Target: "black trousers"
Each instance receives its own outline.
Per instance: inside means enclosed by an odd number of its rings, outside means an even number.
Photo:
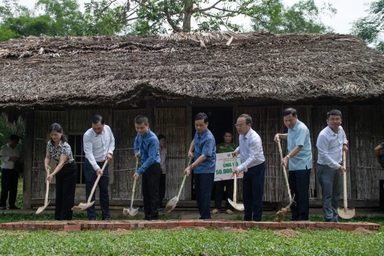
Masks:
[[[10,207],[16,206],[15,205],[17,193],[18,177],[18,172],[14,169],[2,169],[2,176],[1,183],[2,187],[1,194],[1,199],[0,206],[5,207],[6,207],[6,202],[8,198],[8,194],[9,196],[9,200],[8,202]]]
[[[200,216],[199,220],[200,219],[211,219],[210,206],[211,196],[213,188],[214,182],[214,173],[204,173],[200,174],[194,174],[195,186],[195,190],[197,205],[199,210]]]
[[[74,199],[76,186],[77,172],[77,165],[73,162],[64,165],[62,169],[57,173],[56,178],[56,195],[55,220],[72,220],[72,212],[71,208],[73,207],[74,203]]]
[[[231,209],[233,208],[228,201],[227,198],[229,198],[233,201],[233,189],[234,185],[233,180],[225,180],[221,181],[218,181],[214,182],[214,198],[215,206],[216,210],[221,208],[222,201],[224,198],[225,202],[225,209]],[[224,186],[226,191],[224,193]]]
[[[305,170],[295,170],[297,171],[291,170],[289,172],[289,185],[291,190],[292,196],[295,196],[294,201],[295,199],[296,204],[292,204],[291,208],[292,218],[293,221],[299,221],[303,220],[304,221],[309,220],[309,189],[310,177],[311,169],[307,169]]]
[[[162,173],[160,177],[160,181],[159,194],[159,208],[162,208],[162,204],[165,196],[166,182],[166,174],[164,174]]]
[[[159,198],[159,193],[161,169],[160,164],[157,163],[150,166],[142,175],[142,188],[144,208],[145,218],[147,220],[153,220],[158,218]]]

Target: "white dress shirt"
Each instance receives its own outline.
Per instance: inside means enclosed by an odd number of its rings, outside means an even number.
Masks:
[[[87,158],[96,172],[100,168],[97,162],[101,162],[105,161],[108,153],[112,155],[115,148],[115,141],[113,133],[108,125],[104,125],[104,131],[100,134],[96,134],[92,128],[88,129],[83,136],[83,140],[85,156]]]
[[[8,142],[7,144],[2,147],[1,152],[0,161],[1,159],[1,168],[4,169],[14,169],[15,165],[15,162],[11,161],[10,158],[13,157],[20,157],[20,155],[17,149],[15,147],[15,149],[10,146]]]
[[[246,171],[250,168],[263,163],[265,159],[263,152],[262,142],[260,136],[252,128],[244,135],[239,135],[239,145],[236,150],[240,155],[241,166],[238,167],[240,171]]]
[[[318,159],[317,163],[322,165],[326,165],[333,169],[339,169],[342,161],[342,149],[344,144],[348,144],[348,139],[347,141],[346,135],[342,127],[340,125],[337,133],[334,133],[331,128],[328,126],[322,130],[319,135],[317,141],[316,145],[318,149]]]

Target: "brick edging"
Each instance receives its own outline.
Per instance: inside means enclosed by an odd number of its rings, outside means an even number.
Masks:
[[[69,221],[53,221],[26,221],[6,223],[0,224],[0,229],[15,230],[64,230],[69,231],[92,230],[109,230],[124,229],[128,230],[147,229],[171,229],[180,227],[185,228],[194,228],[198,227],[211,228],[224,228],[249,229],[253,228],[274,230],[291,229],[309,229],[313,230],[328,229],[336,229],[350,231],[354,230],[360,227],[370,230],[380,230],[381,224],[361,222],[341,222],[337,223],[300,221],[296,222],[265,222],[243,221],[217,220],[182,220],[146,221],[124,220],[100,221],[77,220]]]

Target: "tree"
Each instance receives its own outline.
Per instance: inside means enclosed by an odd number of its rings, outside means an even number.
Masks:
[[[313,0],[301,1],[287,8],[282,4],[280,0],[270,0],[266,1],[261,1],[264,3],[250,10],[250,15],[252,18],[252,28],[255,30],[266,30],[275,33],[321,33],[333,30],[329,27],[325,26],[319,19],[319,15],[322,13],[329,13],[332,15],[336,13],[336,10],[329,4],[321,8],[316,5]]]
[[[34,12],[25,7],[19,5],[16,0],[3,0],[4,5],[0,7],[0,40],[6,40],[17,37],[30,35],[39,36],[43,35],[52,36],[85,36],[104,35],[111,36],[121,32],[126,25],[116,19],[116,10],[107,10],[102,17],[98,18],[92,13],[86,11],[83,13],[79,10],[79,6],[76,0],[38,0],[35,8],[39,8],[40,15],[35,16]]]
[[[329,5],[323,8],[318,8],[315,4],[313,0],[302,1],[285,10],[281,0],[239,0],[237,1],[231,0],[121,0],[92,0],[86,7],[94,10],[95,16],[103,16],[104,12],[112,8],[117,8],[122,12],[118,16],[121,21],[128,25],[134,23],[131,27],[132,33],[139,34],[152,34],[170,32],[188,32],[195,28],[200,31],[223,30],[221,29],[239,30],[242,28],[242,24],[236,24],[235,17],[248,17],[253,19],[253,29],[263,29],[278,33],[289,32],[322,32],[331,30],[318,20],[318,15],[325,11],[335,14],[335,10]]]
[[[121,13],[115,16],[130,28],[132,33],[143,34],[147,34],[164,33],[168,31],[177,32],[187,32],[191,31],[193,22],[196,22],[200,30],[217,30],[218,27],[223,26],[230,28],[236,27],[229,18],[234,17],[241,14],[245,15],[249,7],[253,5],[254,1],[248,0],[240,0],[236,1],[230,0],[218,0],[214,1],[204,0],[93,0],[87,4],[85,9],[92,10],[96,17],[102,17],[107,11],[112,9]]]
[[[369,9],[369,15],[358,20],[354,24],[352,29],[352,33],[358,36],[364,40],[368,44],[373,44],[376,48],[378,50],[384,53],[384,43],[383,39],[384,25],[384,0],[378,0],[378,1],[371,3]]]

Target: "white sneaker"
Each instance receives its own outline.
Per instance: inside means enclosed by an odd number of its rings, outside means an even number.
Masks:
[[[234,213],[231,209],[227,209],[226,212],[228,214],[233,214]]]
[[[212,214],[217,214],[221,212],[216,208],[212,210],[211,213]]]

